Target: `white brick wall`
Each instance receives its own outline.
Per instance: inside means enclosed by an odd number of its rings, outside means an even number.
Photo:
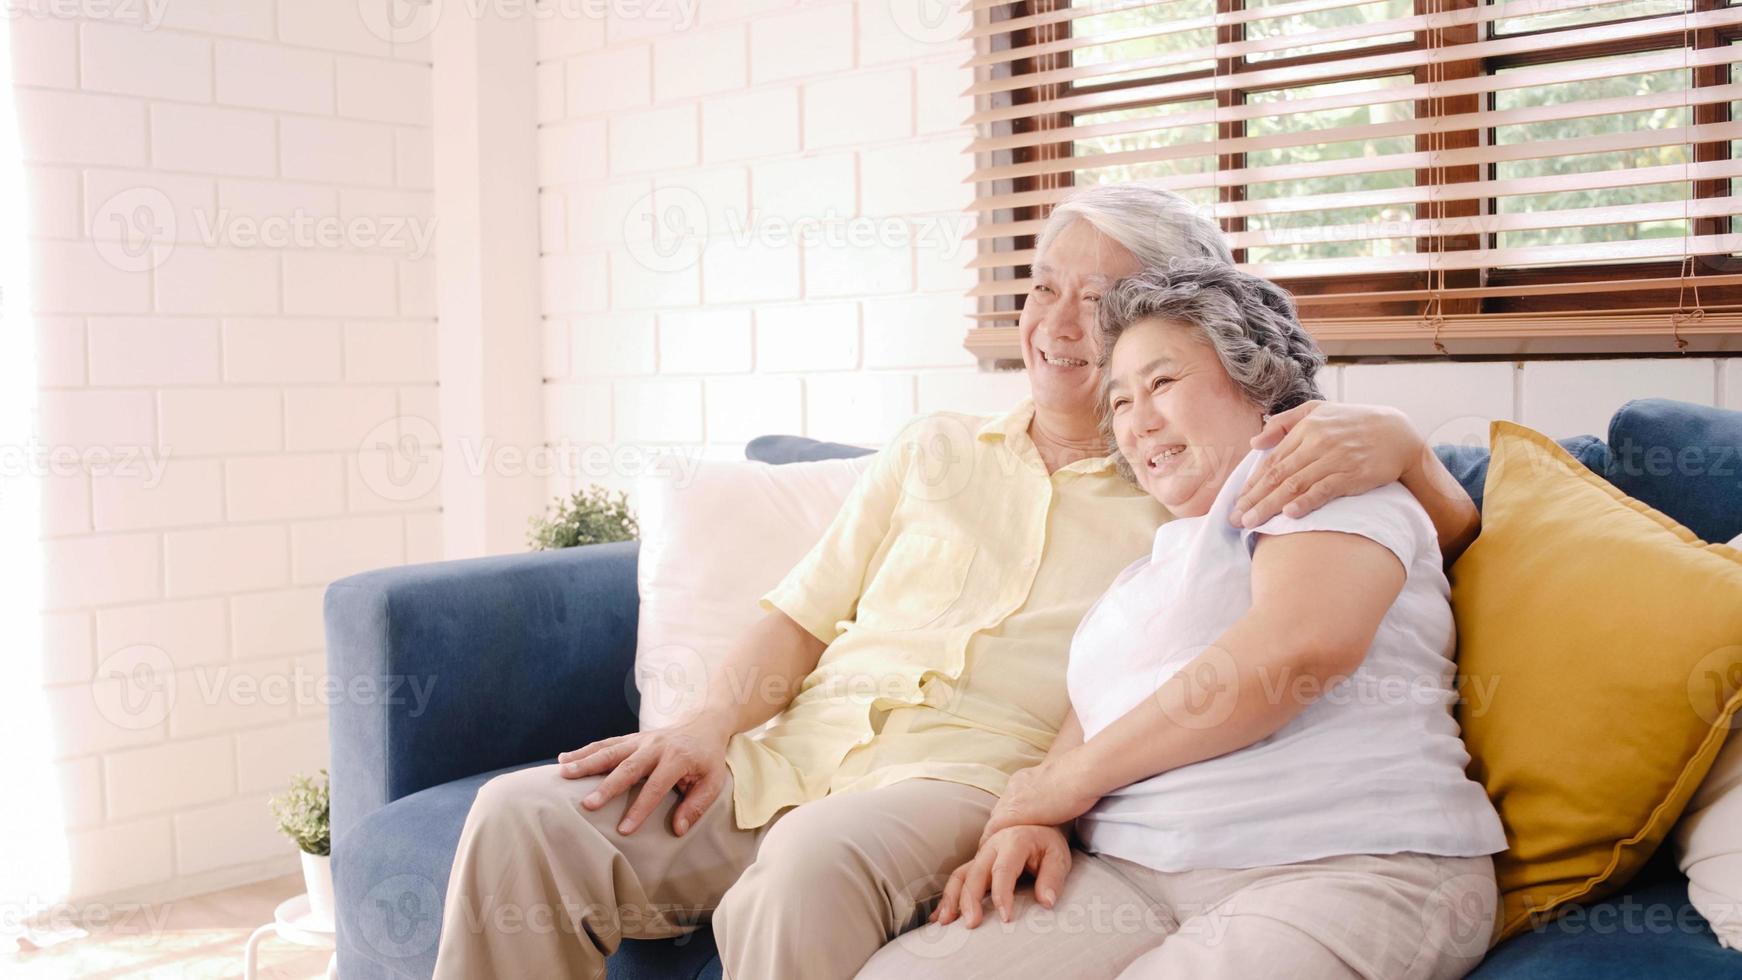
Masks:
[[[715,0],[688,31],[645,22],[608,25],[604,31],[556,17],[540,23],[541,133],[540,187],[545,209],[547,435],[551,440],[673,445],[729,458],[755,435],[779,431],[877,445],[915,411],[1001,411],[1027,392],[1021,375],[980,373],[961,346],[973,277],[961,208],[972,198],[963,120],[972,110],[960,22],[924,23],[912,7],[875,0]],[[1492,418],[1518,419],[1558,436],[1605,432],[1608,418],[1628,398],[1656,395],[1742,408],[1742,359],[1610,360],[1332,365],[1322,378],[1328,397],[1400,406],[1435,442],[1482,440]],[[801,238],[792,232],[857,218],[911,220],[909,240]],[[553,493],[587,481],[558,476]],[[628,486],[632,473],[598,481]]]
[[[169,896],[293,867],[294,849],[274,831],[263,802],[295,773],[326,766],[325,707],[268,693],[323,664],[320,592],[332,578],[365,568],[440,557],[438,500],[385,501],[359,477],[356,457],[365,432],[403,411],[434,419],[436,368],[431,258],[391,230],[430,227],[431,68],[426,48],[396,49],[368,33],[352,0],[174,0],[157,27],[29,13],[11,19],[13,77],[25,157],[45,445],[84,453],[87,465],[45,483],[46,618],[43,674],[69,837],[74,898],[134,890]],[[142,645],[160,652],[147,662],[175,679],[174,697],[156,716],[117,715],[113,657]],[[162,472],[118,472],[97,454],[146,453],[162,461]]]
[[[557,16],[539,23],[541,154],[539,173],[545,211],[547,434],[552,441],[602,440],[734,455],[755,435],[776,430],[877,443],[919,407],[922,378],[973,377],[973,361],[961,347],[971,247],[941,257],[925,254],[928,237],[966,227],[958,209],[968,189],[955,183],[969,171],[960,121],[972,110],[958,67],[969,51],[951,30],[903,33],[878,0],[722,0],[701,5],[696,26],[612,21],[600,32]],[[553,478],[553,493],[590,479]],[[633,473],[597,481],[626,486]]]

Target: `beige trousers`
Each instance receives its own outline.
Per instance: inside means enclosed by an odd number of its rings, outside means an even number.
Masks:
[[[605,975],[605,960],[624,938],[666,938],[682,935],[711,920],[726,976],[732,980],[825,980],[851,977],[889,939],[923,921],[953,868],[972,856],[996,798],[977,788],[930,779],[911,779],[874,790],[829,797],[784,811],[760,829],[739,830],[733,816],[731,779],[697,824],[681,838],[670,831],[670,812],[678,797],[669,792],[652,818],[630,836],[615,829],[636,789],[591,812],[579,803],[603,778],[564,779],[554,764],[496,777],[482,787],[463,829],[448,889],[435,975],[446,980],[594,980]]]
[[[898,937],[870,960],[860,980],[1116,978],[1170,980],[1235,980],[1363,978],[1370,980],[1456,980],[1475,966],[1486,952],[1497,901],[1491,858],[1439,858],[1420,854],[1336,857],[1271,868],[1165,873],[1122,859],[1074,851],[1072,868],[1052,910],[1039,905],[1028,882],[1020,885],[1011,923],[1002,923],[988,902],[986,919],[971,931],[959,919],[944,928],[930,923]]]

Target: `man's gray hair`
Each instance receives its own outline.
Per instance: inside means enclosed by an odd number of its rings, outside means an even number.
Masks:
[[[1183,196],[1150,182],[1134,181],[1125,183],[1083,186],[1053,208],[1036,240],[1036,256],[1044,256],[1053,239],[1071,223],[1080,218],[1131,253],[1145,268],[1166,266],[1171,259],[1212,259],[1231,265],[1234,258],[1217,223]]]
[[[1156,318],[1181,322],[1194,328],[1216,354],[1224,370],[1252,403],[1265,413],[1283,412],[1322,395],[1314,380],[1326,357],[1298,320],[1292,296],[1274,283],[1218,261],[1177,260],[1118,281],[1099,301],[1097,358],[1101,376],[1099,408],[1101,428],[1124,476],[1132,477],[1113,439],[1107,400],[1111,379],[1108,367],[1115,342],[1134,324]]]

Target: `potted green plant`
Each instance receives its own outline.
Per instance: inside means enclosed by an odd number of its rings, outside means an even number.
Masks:
[[[627,495],[620,491],[614,496],[596,484],[577,491],[569,497],[554,499],[555,514],[530,518],[528,540],[534,550],[558,549],[593,544],[632,540],[639,534],[638,523],[628,505]]]
[[[285,794],[271,799],[270,807],[280,830],[298,846],[311,915],[322,922],[332,922],[334,915],[333,883],[330,865],[330,821],[329,788],[326,769],[321,769],[317,780],[301,773],[293,777],[290,790]]]

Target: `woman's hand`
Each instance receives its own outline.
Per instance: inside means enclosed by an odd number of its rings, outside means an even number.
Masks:
[[[572,779],[609,772],[581,805],[594,811],[645,778],[645,784],[633,799],[617,829],[624,835],[633,833],[652,814],[668,791],[677,788],[683,801],[673,809],[672,830],[680,837],[695,823],[722,791],[726,774],[725,749],[731,733],[706,714],[682,725],[599,740],[558,756],[561,776]]]
[[[1003,829],[1023,825],[1059,826],[1068,823],[1092,807],[1102,794],[1092,789],[1077,775],[1081,769],[1063,761],[1068,755],[1050,759],[1036,766],[1012,774],[1003,794],[994,808],[981,837],[982,845]]]
[[[1052,908],[1064,883],[1071,864],[1070,846],[1064,832],[1056,826],[1025,825],[1005,828],[984,841],[975,858],[954,870],[929,921],[946,925],[961,916],[968,928],[977,927],[982,920],[984,899],[989,892],[1002,921],[1009,922],[1013,914],[1017,880],[1025,871],[1034,875],[1037,900],[1048,909]]]
[[[1252,443],[1254,449],[1276,448],[1252,473],[1230,516],[1237,526],[1256,527],[1280,513],[1294,518],[1312,512],[1334,498],[1359,494],[1398,480],[1420,465],[1427,446],[1404,414],[1392,408],[1311,401],[1273,416]]]

